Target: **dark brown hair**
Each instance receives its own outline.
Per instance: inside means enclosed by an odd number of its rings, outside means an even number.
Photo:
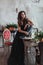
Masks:
[[[20,11],[18,14],[18,24],[21,25],[22,17],[21,18],[21,13],[24,13],[25,15],[25,19],[26,19],[26,15],[25,11]],[[23,22],[24,21],[26,20],[23,20]],[[24,23],[25,23],[26,22],[24,22]]]
[[[22,20],[21,13],[24,13],[25,15],[26,17],[26,15],[25,11],[20,11],[18,14],[18,22],[20,20],[21,21]]]
[[[27,17],[26,19],[26,15],[25,11],[20,11],[18,14],[18,24],[21,25],[22,21],[21,13],[24,13],[25,15],[25,17],[23,21],[23,25],[24,25],[29,22],[30,24],[28,25],[33,24]]]

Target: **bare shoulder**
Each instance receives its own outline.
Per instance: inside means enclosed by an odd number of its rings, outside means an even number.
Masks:
[[[29,24],[33,25],[33,23],[28,17],[27,20]]]

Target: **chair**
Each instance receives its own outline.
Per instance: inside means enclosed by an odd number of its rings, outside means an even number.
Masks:
[[[9,29],[5,29],[3,32],[3,36],[4,42],[4,55],[7,55],[10,51],[10,47],[12,44],[12,42],[10,42],[11,38],[11,33]]]

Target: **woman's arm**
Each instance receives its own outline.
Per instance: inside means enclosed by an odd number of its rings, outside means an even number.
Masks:
[[[18,23],[18,31],[25,34],[26,35],[30,34],[29,33],[25,31],[21,30],[21,28]]]
[[[28,24],[32,26],[33,25],[33,21],[32,23],[28,18]]]
[[[27,28],[28,25],[29,27],[33,25],[33,23],[28,19],[27,18],[27,23],[24,28],[25,31]]]
[[[27,23],[24,28],[24,30],[26,30],[28,25]]]

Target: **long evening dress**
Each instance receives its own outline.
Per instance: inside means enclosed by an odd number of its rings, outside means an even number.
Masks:
[[[11,53],[8,59],[8,63],[6,64],[11,65],[24,65],[24,44],[22,39],[20,39],[20,36],[26,36],[24,34],[17,31],[17,33],[14,39],[11,50]],[[25,25],[21,25],[21,29],[24,30],[24,26]],[[30,26],[29,30],[31,28]],[[27,30],[28,29],[25,30],[26,32]]]
[[[8,65],[24,65],[24,44],[22,39],[20,39],[20,35],[21,36],[25,35],[17,31],[17,33],[14,39],[11,50],[11,53],[8,59]],[[24,28],[23,24],[21,27],[22,31]]]

